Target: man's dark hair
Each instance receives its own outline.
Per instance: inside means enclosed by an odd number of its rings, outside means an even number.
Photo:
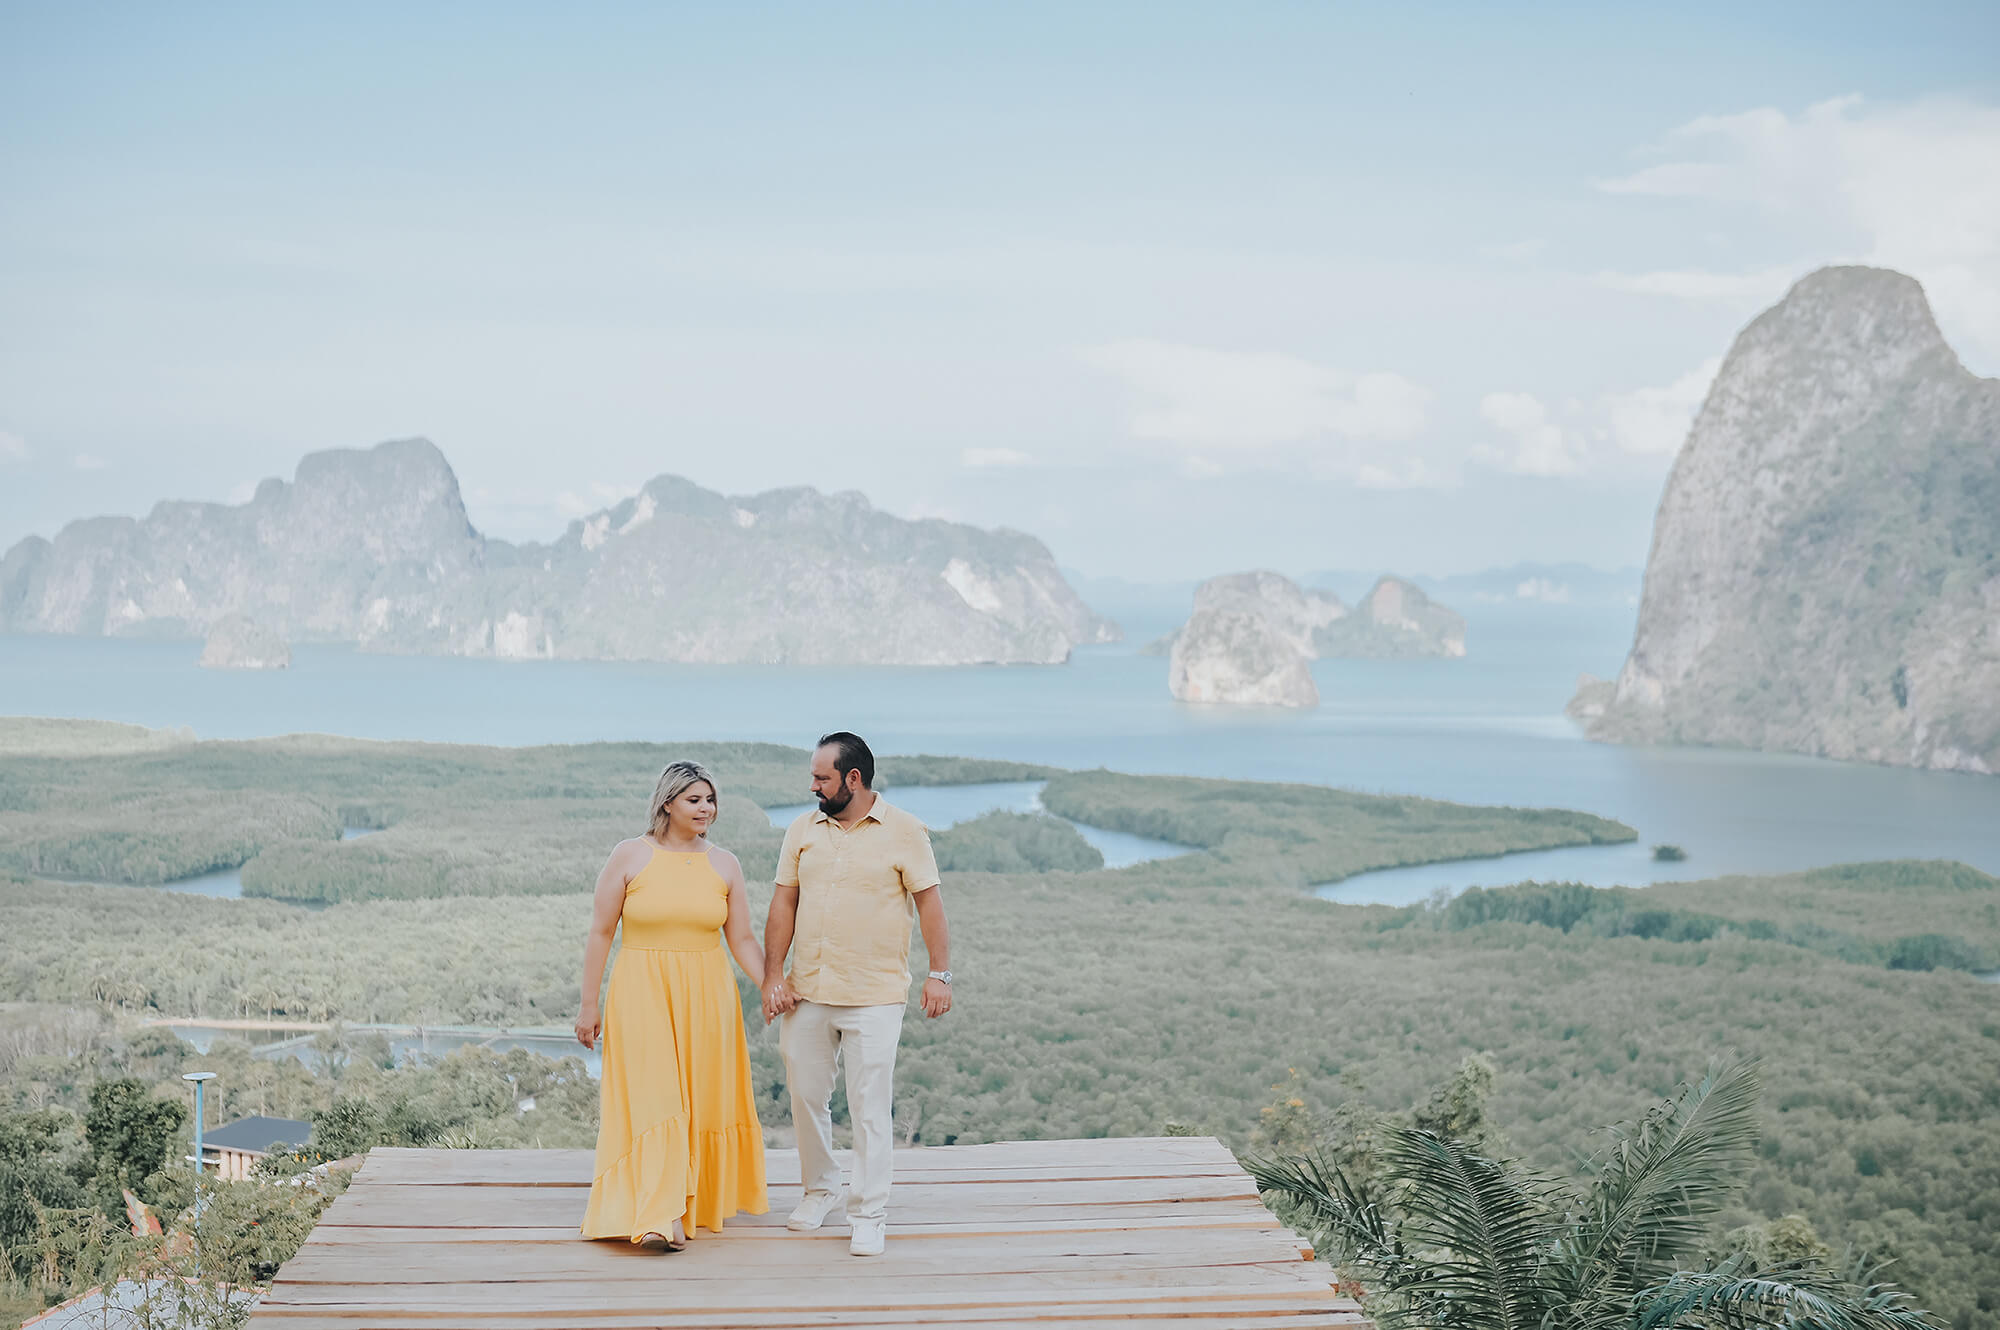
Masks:
[[[835,750],[834,765],[843,783],[849,771],[859,771],[863,788],[871,788],[875,772],[875,759],[869,745],[857,735],[850,732],[840,731],[824,735],[819,739],[817,747],[830,747]]]

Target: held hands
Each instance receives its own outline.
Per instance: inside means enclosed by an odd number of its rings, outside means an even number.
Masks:
[[[786,979],[780,978],[766,984],[762,991],[763,1016],[767,1026],[779,1016],[788,1014],[798,1006],[800,999]]]
[[[598,1012],[590,1008],[584,1008],[580,1013],[575,1023],[575,1035],[580,1044],[587,1049],[595,1049],[602,1030],[601,1018]]]
[[[952,994],[950,985],[936,979],[927,979],[921,995],[920,1004],[927,1018],[936,1019],[952,1009]]]

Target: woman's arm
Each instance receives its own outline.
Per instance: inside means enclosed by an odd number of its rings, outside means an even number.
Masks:
[[[579,1013],[575,1025],[576,1038],[585,1048],[594,1049],[601,1034],[599,1001],[604,971],[614,934],[621,916],[625,893],[635,867],[637,841],[626,841],[615,848],[601,871],[594,891],[591,921],[585,947]]]
[[[753,980],[761,985],[765,972],[765,957],[751,930],[747,904],[747,890],[740,864],[734,855],[724,851],[716,851],[721,860],[721,874],[728,889],[728,912],[724,927],[725,939],[738,964]]]

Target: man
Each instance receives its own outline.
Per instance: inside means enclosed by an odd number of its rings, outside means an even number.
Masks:
[[[909,958],[912,914],[921,928],[931,967],[920,1001],[926,1017],[934,1019],[952,1009],[948,931],[935,859],[924,824],[873,793],[874,755],[858,735],[838,731],[821,738],[811,760],[812,791],[819,805],[791,823],[781,851],[767,924],[763,1008],[766,1021],[781,1017],[780,1050],[786,1071],[805,1193],[786,1225],[795,1232],[817,1229],[839,1204],[843,1178],[832,1154],[830,1103],[837,1061],[844,1065],[855,1155],[854,1178],[847,1197],[851,1254],[868,1257],[883,1253],[893,1164],[893,1069],[910,985]]]

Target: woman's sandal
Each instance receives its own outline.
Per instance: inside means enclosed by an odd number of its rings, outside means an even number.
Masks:
[[[678,1219],[674,1222],[672,1236],[664,1235],[657,1232],[647,1232],[638,1239],[636,1245],[650,1252],[678,1252],[684,1250],[688,1244],[682,1222]]]

